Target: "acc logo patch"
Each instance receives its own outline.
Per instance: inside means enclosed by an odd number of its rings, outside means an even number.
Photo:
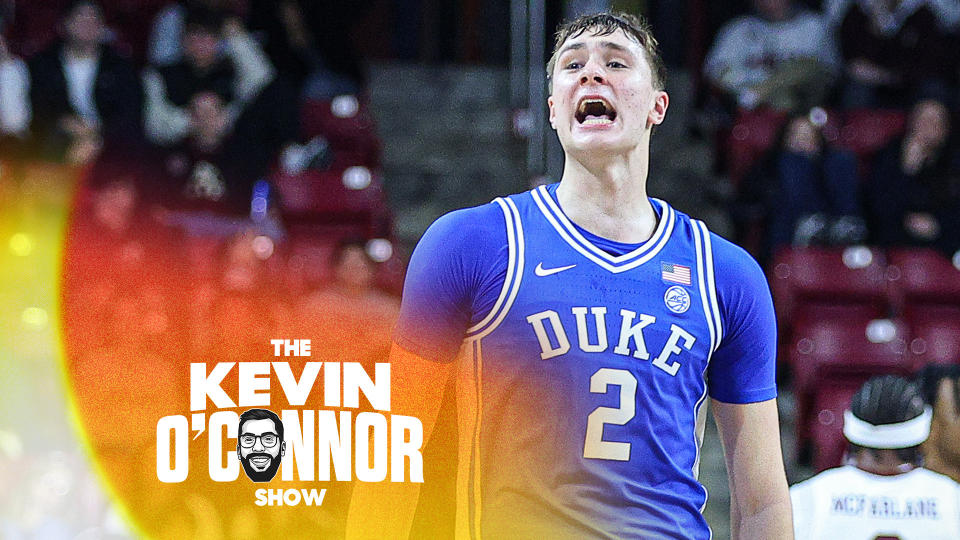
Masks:
[[[664,297],[664,302],[667,308],[672,312],[677,314],[681,314],[687,311],[691,304],[691,299],[689,294],[682,286],[673,286],[666,290]]]

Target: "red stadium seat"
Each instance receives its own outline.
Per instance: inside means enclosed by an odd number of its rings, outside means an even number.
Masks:
[[[285,263],[284,277],[290,290],[298,293],[327,284],[332,280],[332,274],[330,268],[330,262],[337,242],[323,235],[305,234],[301,231],[291,231],[290,240],[284,245],[283,259]]]
[[[393,255],[387,260],[381,263],[377,268],[375,280],[377,287],[389,293],[399,297],[402,292],[405,275],[406,265],[405,259],[394,249]]]
[[[732,127],[725,145],[729,152],[727,159],[729,164],[728,171],[732,183],[736,185],[763,154],[777,142],[777,136],[788,117],[787,113],[766,109],[740,110]],[[824,136],[831,144],[840,137],[841,129],[838,115],[827,113],[823,131]]]
[[[925,309],[917,309],[912,311],[908,321],[910,332],[909,352],[915,370],[931,363],[948,364],[960,364],[960,306],[954,307],[936,307],[930,306]]]
[[[762,154],[774,144],[778,131],[787,117],[785,113],[766,109],[740,110],[732,128],[727,145],[729,149],[728,161],[729,175],[732,183],[736,186],[743,177]]]
[[[278,190],[281,210],[288,219],[328,222],[349,222],[353,221],[372,222],[376,217],[387,213],[386,198],[377,175],[367,167],[359,166],[337,168],[324,171],[308,170],[296,175],[274,174],[274,181]]]
[[[795,329],[790,352],[790,362],[793,369],[795,389],[798,393],[807,393],[824,377],[833,375],[898,373],[909,374],[912,366],[905,360],[908,332],[906,324],[898,319],[821,318]]]
[[[788,350],[789,362],[793,375],[792,382],[797,404],[797,432],[798,444],[803,444],[811,437],[812,412],[815,398],[821,390],[822,382],[840,378],[864,380],[875,374],[910,374],[912,366],[905,353],[908,341],[907,327],[902,321],[886,319],[871,319],[860,316],[838,316],[833,318],[810,319],[804,324],[795,328],[793,338]]]
[[[913,306],[923,304],[943,304],[960,306],[960,269],[956,268],[945,256],[932,249],[896,249],[889,252],[889,267],[887,272],[891,287],[891,293],[897,304],[909,311]]]
[[[886,311],[872,304],[843,304],[825,302],[803,302],[794,310],[790,323],[792,328],[804,328],[814,321],[831,320],[871,320],[886,317]],[[792,336],[787,335],[782,337],[788,339]]]
[[[336,152],[347,152],[362,156],[360,163],[370,166],[379,165],[380,142],[377,133],[374,119],[362,96],[342,95],[329,100],[306,100],[301,107],[301,116],[302,136],[307,140],[317,135],[324,136]]]
[[[16,24],[10,24],[6,34],[8,45],[13,52],[25,58],[29,58],[41,51],[57,37],[57,32],[62,15],[70,4],[67,0],[53,0],[45,2],[15,2],[13,18]]]
[[[847,112],[837,140],[838,145],[855,153],[862,159],[871,155],[903,132],[906,119],[905,114],[898,110],[878,110],[864,109]]]
[[[885,262],[880,250],[859,246],[844,248],[790,248],[779,251],[774,260],[771,286],[780,321],[788,326],[795,315],[803,311],[804,306],[860,306],[868,313],[882,315],[887,306],[887,292],[885,276]]]
[[[843,412],[850,407],[851,399],[860,387],[868,378],[860,377],[835,379],[819,388],[813,403],[810,431],[813,448],[813,467],[818,472],[841,465],[843,456],[848,443],[843,434]]]
[[[345,239],[371,239],[370,230],[364,227],[352,226],[315,226],[294,226],[290,231],[290,240],[285,244],[284,253],[285,266],[282,278],[286,280],[290,290],[303,292],[310,289],[324,286],[333,280],[333,256],[338,243]],[[382,238],[375,241],[380,243],[373,249],[368,243],[368,251],[377,262],[374,278],[374,286],[398,297],[402,290],[406,266],[406,261],[397,248],[397,243],[394,239]],[[384,245],[389,246],[384,251]]]
[[[57,38],[62,18],[71,4],[71,0],[45,0],[30,2],[5,2],[13,6],[14,11],[10,20],[16,22],[7,29],[8,43],[15,54],[28,58],[41,51]],[[112,45],[118,47],[123,53],[132,52],[138,60],[142,58],[154,16],[166,2],[165,0],[103,0],[98,3],[103,11],[106,23],[112,34]]]

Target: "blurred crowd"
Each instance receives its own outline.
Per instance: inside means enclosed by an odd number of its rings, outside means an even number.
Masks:
[[[65,0],[56,2],[0,2],[0,158],[6,165],[6,180],[23,181],[41,164],[65,167],[80,175],[65,269],[81,272],[80,284],[88,289],[96,276],[108,277],[114,291],[95,297],[115,307],[124,294],[137,295],[131,304],[141,311],[157,303],[182,314],[176,303],[243,290],[248,300],[259,290],[263,298],[297,301],[339,283],[335,278],[346,245],[359,246],[370,275],[354,268],[350,279],[364,284],[372,295],[398,292],[402,269],[390,238],[392,223],[378,179],[379,144],[365,105],[363,68],[347,37],[349,24],[329,20],[330,2],[198,0],[127,2],[120,0]],[[166,274],[175,282],[179,271],[191,278],[148,302],[151,274]],[[212,282],[215,292],[201,293]]]
[[[778,315],[782,387],[790,389],[797,402],[794,416],[799,462],[811,462],[818,471],[841,463],[844,449],[840,418],[855,390],[872,374],[912,376],[928,368],[960,364],[960,138],[956,129],[960,102],[960,3],[955,0],[750,0],[750,11],[721,24],[702,64],[701,127],[715,138],[716,171],[730,179],[732,191],[729,209],[740,242],[767,267]]]
[[[4,30],[0,48],[2,106],[0,128],[3,138],[1,157],[94,166],[90,185],[96,187],[116,179],[114,171],[124,169],[144,203],[160,204],[167,208],[204,210],[223,215],[241,215],[248,211],[254,182],[268,176],[279,154],[289,152],[288,169],[300,170],[311,161],[303,152],[319,153],[315,145],[304,151],[299,109],[303,100],[330,100],[339,95],[359,96],[363,83],[359,62],[345,69],[342,60],[351,56],[350,40],[344,40],[335,57],[339,71],[329,69],[321,42],[330,39],[325,24],[318,23],[320,5],[310,2],[191,0],[142,6],[108,0],[43,3],[7,2],[0,18]]]
[[[391,235],[392,220],[379,179],[379,142],[366,103],[363,67],[347,36],[350,28],[337,3],[300,0],[187,0],[177,1],[71,0],[24,2],[0,1],[0,209],[20,209],[19,195],[59,182],[54,191],[75,191],[63,254],[59,295],[67,376],[77,413],[101,467],[144,471],[112,486],[128,500],[169,507],[169,516],[185,515],[207,503],[160,496],[144,456],[153,454],[157,418],[187,410],[190,361],[267,361],[272,357],[269,339],[312,339],[314,360],[371,363],[387,357],[404,265]],[[101,497],[87,499],[92,510],[78,518],[61,510],[67,501],[92,489],[93,480],[75,470],[46,482],[23,452],[5,451],[0,456],[0,476],[39,492],[14,499],[29,505],[43,498],[29,513],[0,502],[0,536],[7,538],[72,538],[87,526],[97,538],[126,534]],[[170,537],[192,536],[192,524],[173,518],[148,533]],[[49,459],[78,460],[80,456],[52,454]]]
[[[42,2],[0,1],[0,208],[11,178],[22,183],[52,167],[76,171],[80,179],[64,256],[62,306],[70,375],[77,384],[97,384],[77,405],[108,453],[120,444],[95,426],[110,426],[111,403],[128,402],[127,421],[144,439],[124,442],[138,455],[150,453],[150,433],[167,403],[186,403],[187,361],[265,360],[270,338],[312,337],[315,357],[370,363],[386,355],[404,269],[379,177],[380,143],[366,102],[363,62],[348,36],[370,2],[291,0],[54,0]],[[798,280],[799,266],[772,265],[777,252],[787,247],[869,245],[928,248],[960,269],[960,137],[956,128],[960,106],[960,0],[743,0],[750,10],[721,24],[701,64],[687,66],[702,73],[700,119],[715,141],[716,170],[730,179],[735,191],[730,209],[739,240],[773,270],[772,282]],[[842,294],[810,279],[808,304],[781,316],[783,355],[803,360],[820,350],[801,325],[819,322]],[[416,9],[456,10],[415,0],[399,2],[399,56],[418,47],[418,33],[462,34],[464,57],[482,57],[475,49],[508,43],[503,16],[494,22],[503,35],[481,41],[463,29],[427,29]],[[937,304],[936,326],[918,314],[909,331],[960,331],[960,308],[954,298],[928,293],[916,303]],[[2,537],[58,537],[58,522],[0,514]],[[870,320],[906,312],[910,297],[890,299],[885,288],[878,309],[836,312],[835,320]],[[864,263],[854,256],[853,272],[878,270],[880,286],[911,266],[879,264],[879,249]],[[899,347],[896,362],[929,353],[912,350],[916,341],[896,333],[881,344]],[[799,423],[822,421],[816,396],[799,394]],[[69,487],[57,476],[37,498],[61,501]],[[134,392],[110,373],[136,372],[145,383]],[[40,467],[70,469],[77,457],[56,454]],[[470,2],[466,20],[480,21],[483,2]],[[507,2],[487,2],[491,14],[505,15]],[[113,519],[99,502],[104,537]],[[4,476],[40,474],[8,467]],[[775,289],[780,315],[789,312]],[[671,3],[650,1],[653,10]]]
[[[821,3],[792,0],[751,0],[751,12],[728,21],[719,30],[704,60],[704,111],[717,136],[718,169],[731,177],[737,194],[732,214],[742,241],[766,261],[779,248],[792,245],[843,245],[867,243],[883,246],[930,246],[951,257],[960,247],[960,149],[954,127],[960,95],[960,3],[953,0],[825,0]]]

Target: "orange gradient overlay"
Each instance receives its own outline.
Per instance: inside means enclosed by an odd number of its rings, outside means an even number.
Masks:
[[[318,469],[318,411],[348,411],[352,423],[360,413],[374,411],[369,401],[361,397],[359,407],[327,406],[322,371],[304,404],[291,405],[275,370],[262,376],[272,412],[290,411],[304,421],[303,411],[313,411],[313,442],[314,480],[303,480],[295,469],[292,480],[283,481],[283,470],[269,483],[253,483],[240,470],[234,481],[212,481],[209,467],[227,467],[237,460],[235,427],[223,426],[217,434],[206,428],[214,412],[243,413],[237,364],[286,362],[294,378],[301,380],[306,362],[359,363],[372,379],[376,362],[386,362],[399,300],[360,283],[364,270],[345,255],[332,260],[333,246],[314,238],[311,250],[292,250],[290,238],[272,237],[251,227],[228,234],[194,234],[177,228],[166,212],[144,206],[122,177],[94,188],[86,186],[81,171],[49,166],[24,166],[20,171],[0,170],[0,207],[2,337],[3,416],[21,418],[0,425],[0,478],[18,480],[17,466],[28,460],[38,430],[57,433],[49,446],[80,446],[87,463],[70,463],[68,467],[93,467],[101,494],[106,493],[132,536],[155,538],[256,538],[269,534],[292,538],[341,538],[353,481],[320,480],[335,473]],[[424,482],[413,533],[415,537],[448,536],[451,530],[454,461],[452,447],[436,442],[424,448]],[[182,482],[161,482],[158,476],[157,444],[174,446],[173,440],[157,430],[161,418],[180,415],[188,421],[188,474]],[[205,410],[191,410],[191,363],[204,363],[206,373],[225,362],[235,363],[219,385],[236,406],[219,408],[208,398]],[[322,504],[309,505],[300,497],[285,496],[286,504],[258,505],[257,489],[324,491]],[[311,356],[275,356],[270,339],[311,339]],[[453,431],[452,404],[446,404],[437,429]],[[76,487],[62,490],[58,510],[83,493]],[[287,426],[287,453],[291,452],[291,426]],[[59,417],[71,418],[72,430],[62,423]]]

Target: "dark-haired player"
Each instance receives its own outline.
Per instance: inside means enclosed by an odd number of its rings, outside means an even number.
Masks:
[[[960,486],[948,477],[923,468],[922,444],[930,432],[932,413],[914,384],[902,378],[889,375],[870,379],[853,397],[850,410],[845,412],[843,432],[849,443],[846,465],[826,471],[791,488],[796,539],[862,539],[893,538],[956,539],[960,533]]]
[[[429,431],[447,376],[456,372],[459,446],[456,504],[457,538],[710,538],[711,532],[702,514],[707,494],[698,480],[700,446],[709,395],[724,442],[730,478],[733,536],[744,538],[789,538],[791,530],[789,497],[782,464],[775,396],[775,320],[766,281],[758,265],[742,250],[709,232],[705,225],[648,196],[646,188],[651,130],[663,121],[668,107],[663,68],[648,26],[628,15],[602,14],[582,17],[561,27],[548,68],[551,85],[550,120],[566,153],[561,182],[440,217],[422,237],[409,266],[393,354],[394,412],[418,414]],[[404,537],[417,496],[396,485],[377,490],[360,485],[350,508],[350,536]]]

